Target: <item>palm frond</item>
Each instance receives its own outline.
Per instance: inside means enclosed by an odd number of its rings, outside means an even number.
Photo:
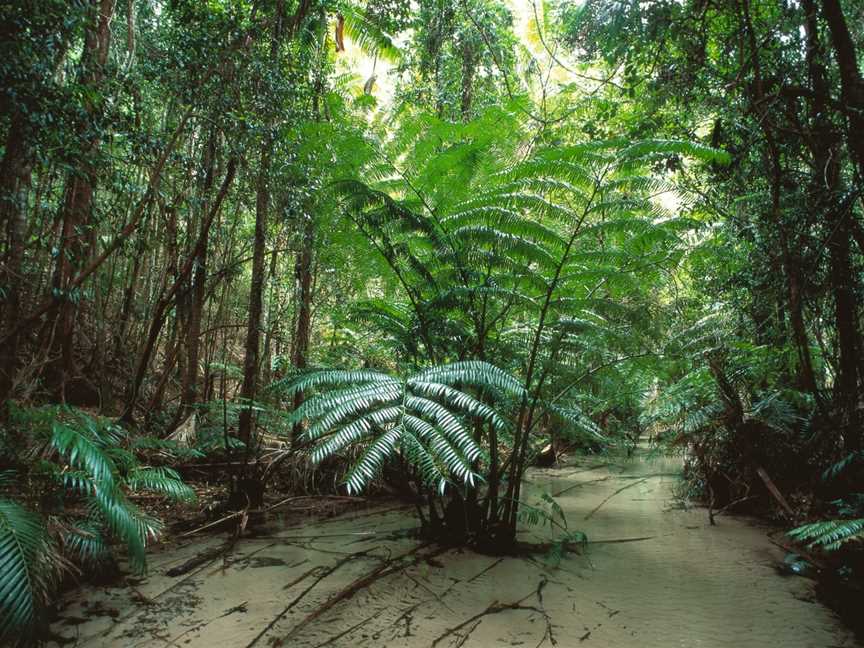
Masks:
[[[0,638],[13,644],[16,634],[19,639],[35,622],[40,608],[47,604],[59,577],[61,561],[56,547],[41,517],[18,503],[7,499],[0,499]]]
[[[846,543],[855,541],[860,542],[864,539],[864,518],[856,519],[834,520],[821,521],[800,526],[791,531],[787,534],[794,539],[808,543],[808,547],[819,547],[829,551],[837,550]]]

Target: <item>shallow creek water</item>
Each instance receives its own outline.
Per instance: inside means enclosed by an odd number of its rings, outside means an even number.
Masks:
[[[814,600],[811,580],[778,574],[774,567],[784,554],[766,538],[766,528],[723,515],[712,528],[703,509],[687,508],[672,496],[679,466],[675,460],[642,458],[609,466],[596,459],[564,468],[534,470],[528,475],[527,502],[543,491],[553,494],[567,516],[569,527],[586,532],[591,544],[579,555],[570,554],[554,569],[545,566],[541,556],[501,558],[424,546],[405,534],[416,524],[410,508],[370,509],[297,526],[273,525],[259,537],[241,539],[230,553],[175,579],[164,572],[224,539],[214,538],[154,553],[148,577],[134,587],[88,587],[69,594],[53,631],[83,646],[329,647],[481,648],[498,646],[607,648],[830,647],[859,645],[829,610]],[[404,554],[400,568],[389,570],[387,561]],[[525,540],[542,540],[542,533],[526,531]],[[357,591],[348,599],[343,594],[352,584]]]

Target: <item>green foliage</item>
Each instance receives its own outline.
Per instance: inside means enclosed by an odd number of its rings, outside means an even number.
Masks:
[[[588,536],[583,532],[569,529],[566,516],[560,506],[548,492],[542,492],[538,502],[531,504],[521,501],[518,511],[519,522],[525,525],[536,527],[547,526],[558,531],[557,535],[546,553],[544,560],[550,568],[556,568],[564,558],[572,547],[586,547],[588,543]]]
[[[808,543],[808,547],[819,547],[829,551],[835,551],[847,543],[855,541],[859,542],[864,541],[864,518],[858,519],[836,520],[821,521],[800,526],[791,531],[787,534],[794,539]]]
[[[494,402],[504,397],[520,396],[523,392],[522,384],[501,370],[485,362],[471,361],[433,367],[403,379],[370,370],[321,370],[303,374],[277,387],[287,395],[303,392],[307,394],[306,400],[291,414],[290,421],[309,424],[302,438],[313,443],[312,457],[315,463],[346,449],[350,445],[359,445],[364,449],[346,476],[345,483],[349,492],[359,492],[375,478],[386,461],[397,454],[417,469],[424,484],[443,494],[448,484],[454,481],[474,486],[479,477],[473,464],[483,455],[472,435],[472,423],[481,422],[502,430],[509,425],[494,408]],[[477,396],[467,392],[468,387],[476,390]]]
[[[20,640],[22,631],[28,629],[34,624],[41,609],[47,606],[53,593],[63,566],[57,547],[41,516],[12,500],[0,498],[0,639],[14,643]]]
[[[112,539],[124,543],[132,569],[138,572],[146,571],[146,546],[159,536],[161,523],[134,504],[128,496],[139,492],[153,492],[177,501],[193,501],[195,493],[172,468],[142,466],[127,445],[126,432],[109,422],[70,407],[58,406],[25,409],[11,406],[11,418],[5,433],[24,434],[32,446],[45,449],[44,458],[34,461],[27,448],[18,446],[19,456],[13,460],[16,469],[3,472],[5,484],[32,484],[36,492],[20,489],[22,498],[38,494],[43,510],[39,513],[12,499],[0,499],[0,564],[4,565],[0,594],[0,612],[3,616],[2,631],[19,631],[35,622],[39,606],[49,598],[62,570],[70,567],[62,555],[85,567],[97,567],[110,561]],[[137,449],[154,445],[138,443]]]

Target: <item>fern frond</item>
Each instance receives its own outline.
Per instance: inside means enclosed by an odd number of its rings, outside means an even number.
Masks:
[[[821,521],[800,526],[791,531],[787,534],[796,540],[807,542],[809,547],[819,547],[829,551],[835,551],[848,542],[864,540],[864,518],[852,519]]]
[[[195,491],[183,482],[179,474],[174,470],[168,467],[154,467],[150,468],[136,468],[132,470],[126,479],[126,485],[133,491],[145,490],[162,494],[176,501],[193,501],[197,498]]]
[[[60,557],[41,516],[8,499],[0,499],[0,638],[13,644],[16,634],[18,638],[34,624],[39,609],[47,604],[53,592],[60,574]]]

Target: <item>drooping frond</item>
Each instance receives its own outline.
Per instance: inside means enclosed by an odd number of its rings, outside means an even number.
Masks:
[[[192,501],[196,498],[195,491],[183,482],[180,476],[174,469],[167,467],[156,467],[148,468],[140,467],[132,470],[126,478],[126,485],[133,491],[142,490],[161,494],[178,501]]]
[[[400,53],[393,41],[393,36],[385,32],[378,23],[374,20],[362,9],[344,2],[340,9],[344,32],[354,43],[370,56],[377,56],[392,62],[400,59]]]
[[[304,421],[309,425],[303,438],[313,443],[312,455],[313,461],[320,461],[352,445],[361,445],[364,450],[344,478],[349,492],[358,492],[378,475],[384,463],[397,452],[418,469],[424,483],[442,492],[450,480],[473,485],[478,477],[472,464],[483,454],[472,435],[472,424],[479,420],[503,430],[509,425],[489,399],[498,394],[522,395],[522,384],[505,372],[485,362],[464,362],[434,367],[402,380],[382,373],[369,371],[351,372],[325,370],[299,376],[285,391],[293,393],[300,389],[311,394],[289,418],[293,421]]]
[[[57,549],[41,517],[18,503],[7,499],[0,499],[0,639],[11,644],[16,643],[35,621],[39,608],[46,605],[59,576],[61,563]]]
[[[791,531],[787,534],[794,539],[808,543],[808,547],[820,547],[829,551],[837,550],[846,543],[855,541],[859,542],[864,541],[864,518],[836,520],[821,521],[800,526]]]

